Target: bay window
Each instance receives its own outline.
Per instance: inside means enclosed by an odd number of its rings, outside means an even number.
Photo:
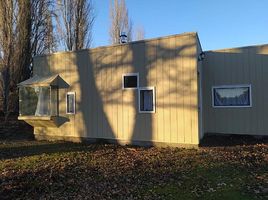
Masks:
[[[54,116],[58,115],[58,91],[57,87],[49,86],[20,86],[19,89],[19,106],[20,116]]]

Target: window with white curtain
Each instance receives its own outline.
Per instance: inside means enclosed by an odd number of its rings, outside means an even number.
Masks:
[[[35,116],[45,116],[50,115],[50,88],[48,87],[37,87],[36,86],[35,91],[38,97],[37,105],[35,113]]]
[[[154,87],[148,87],[144,88],[139,88],[139,112],[142,113],[154,113],[155,111],[155,92]]]
[[[251,98],[251,85],[229,85],[227,86],[216,86],[212,88],[212,103],[213,107],[251,107],[252,103]]]

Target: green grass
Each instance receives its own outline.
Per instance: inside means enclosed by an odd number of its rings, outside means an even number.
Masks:
[[[175,181],[160,187],[155,187],[153,190],[155,193],[162,196],[162,199],[207,199],[211,200],[232,199],[252,199],[256,196],[254,192],[247,191],[246,183],[249,181],[248,176],[248,172],[243,170],[243,168],[236,168],[232,166],[220,164],[211,168],[204,168],[201,166],[196,169],[192,170],[186,174],[187,178],[183,178],[179,183]]]
[[[91,145],[57,142],[19,141],[15,142],[0,142],[0,199],[37,199],[41,198],[50,199],[68,198],[83,199],[200,199],[216,200],[221,199],[267,199],[268,177],[268,144],[259,144],[244,146],[193,149],[165,148],[149,148],[127,147],[112,145]]]

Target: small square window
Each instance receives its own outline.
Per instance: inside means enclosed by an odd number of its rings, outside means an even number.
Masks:
[[[138,73],[127,73],[129,74],[124,74],[122,77],[122,88],[125,89],[137,89],[138,87],[139,78]]]
[[[66,113],[69,114],[75,114],[75,93],[73,92],[68,92],[66,96]]]
[[[142,113],[154,113],[155,111],[155,92],[154,87],[147,87],[145,88],[140,88],[139,91],[139,112]]]

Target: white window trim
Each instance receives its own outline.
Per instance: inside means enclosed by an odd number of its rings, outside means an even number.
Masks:
[[[122,89],[127,90],[134,90],[139,88],[139,73],[125,73],[123,74],[122,75]],[[124,85],[124,77],[127,76],[137,76],[137,87],[133,88],[125,88]]]
[[[243,84],[245,85],[239,84],[241,85],[227,85],[213,86],[211,91],[212,97],[212,107],[215,108],[248,108],[252,107],[252,95],[251,84]],[[243,87],[247,87],[249,88],[250,104],[251,105],[241,106],[218,106],[214,105],[215,101],[214,103],[214,89],[229,88],[245,88]]]
[[[155,109],[156,105],[155,101],[156,103],[155,94],[155,87],[142,87],[138,89],[138,101],[139,113],[155,113],[155,112],[156,107]],[[140,108],[140,91],[142,90],[153,90],[153,111],[141,111]]]
[[[67,92],[66,95],[66,114],[74,114],[72,115],[76,114],[76,96],[75,92]],[[69,95],[74,95],[74,112],[68,112],[67,95],[68,96]]]

